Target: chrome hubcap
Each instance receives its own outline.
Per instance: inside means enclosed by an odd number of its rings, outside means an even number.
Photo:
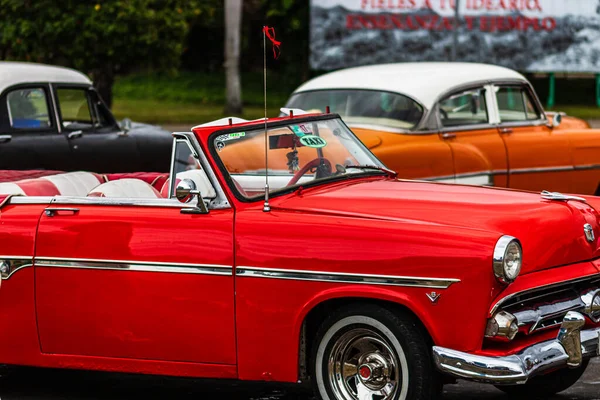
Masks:
[[[329,382],[334,393],[338,399],[351,400],[384,400],[393,399],[401,387],[401,376],[400,365],[397,355],[384,337],[370,330],[362,328],[356,328],[345,333],[335,342],[328,360]]]

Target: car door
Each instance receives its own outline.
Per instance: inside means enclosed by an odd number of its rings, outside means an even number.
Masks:
[[[101,173],[120,172],[134,172],[141,171],[141,158],[135,138],[122,130],[102,102],[93,88],[79,85],[56,85],[54,89],[56,94],[61,127],[68,139],[73,156],[73,162],[79,169]]]
[[[459,183],[507,187],[507,156],[503,141],[491,119],[490,104],[493,104],[491,88],[485,85],[479,85],[456,91],[442,98],[436,106],[442,128],[440,135],[450,146],[452,150],[455,173],[454,182]]]
[[[507,150],[509,171],[508,186],[512,188],[539,191],[546,190],[570,192],[572,188],[571,181],[574,177],[573,165],[568,134],[559,130],[554,130],[548,126],[541,107],[530,87],[522,84],[499,84],[493,86],[495,106],[497,110],[499,122],[498,129]]]
[[[181,203],[174,199],[140,199],[88,197],[84,198],[58,198],[41,217],[36,242],[36,254],[34,263],[36,284],[35,295],[40,343],[42,353],[232,365],[236,363],[234,319],[233,242],[233,208],[210,209],[206,214],[183,213]]]
[[[57,127],[51,89],[48,84],[28,84],[15,86],[6,90],[0,97],[0,169],[25,170],[37,170],[41,169],[54,170],[67,170],[70,162],[70,149],[66,139]]]

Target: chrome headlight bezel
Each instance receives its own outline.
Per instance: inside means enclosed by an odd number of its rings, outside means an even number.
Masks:
[[[517,278],[521,270],[523,253],[520,241],[512,236],[504,235],[496,243],[493,255],[493,268],[494,274],[499,281],[504,284],[510,284]],[[507,252],[512,243],[519,247],[519,263],[516,274],[510,274],[507,270],[506,260]]]

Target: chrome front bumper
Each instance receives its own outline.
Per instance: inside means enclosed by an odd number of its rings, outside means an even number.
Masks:
[[[433,353],[436,366],[443,372],[459,378],[495,384],[521,384],[533,377],[541,374],[548,370],[566,367],[574,368],[579,367],[584,359],[599,356],[600,348],[600,328],[585,330],[581,330],[585,323],[585,319],[582,314],[575,312],[569,312],[564,318],[557,338],[533,345],[516,354],[504,357],[491,357],[474,355],[450,349],[434,346]]]

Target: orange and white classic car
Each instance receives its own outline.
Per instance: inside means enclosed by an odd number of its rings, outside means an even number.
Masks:
[[[400,63],[350,68],[326,74],[306,82],[293,93],[286,106],[292,109],[332,111],[339,114],[363,142],[387,167],[397,171],[402,178],[431,180],[534,190],[546,190],[600,195],[600,130],[592,130],[587,122],[561,114],[545,112],[531,85],[521,74],[503,67],[470,63]]]

